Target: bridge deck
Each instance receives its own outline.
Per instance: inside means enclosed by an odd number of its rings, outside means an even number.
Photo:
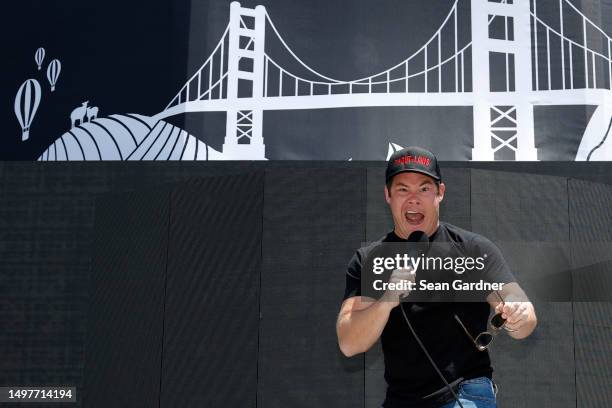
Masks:
[[[184,103],[172,107],[156,115],[155,120],[187,112],[205,112],[226,111],[231,109],[244,110],[260,109],[265,110],[283,110],[322,109],[356,107],[443,106],[472,106],[475,101],[475,94],[468,92],[463,93],[407,93],[353,94],[292,96],[211,100],[203,100]],[[515,105],[526,100],[533,105],[598,105],[612,103],[612,94],[609,90],[601,89],[576,89],[569,90],[535,91],[526,94],[508,93],[490,94],[486,102],[491,105]]]

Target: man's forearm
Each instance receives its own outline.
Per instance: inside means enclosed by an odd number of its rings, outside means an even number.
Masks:
[[[379,338],[388,320],[390,312],[396,304],[387,301],[379,300],[374,302],[367,308],[346,313],[338,318],[337,330],[339,345],[343,354],[348,357],[367,351]]]

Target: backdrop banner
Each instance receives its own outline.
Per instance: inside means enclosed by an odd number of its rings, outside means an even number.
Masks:
[[[474,161],[510,160],[605,161],[612,159],[612,89],[612,3],[601,0],[439,0],[434,2],[395,0],[244,0],[240,3],[218,0],[120,0],[43,2],[28,0],[4,4],[8,23],[4,25],[3,70],[1,159],[56,161],[109,160],[382,160],[401,147],[420,145],[436,152],[441,160]]]

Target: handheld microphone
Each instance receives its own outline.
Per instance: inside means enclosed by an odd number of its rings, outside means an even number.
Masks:
[[[416,230],[411,233],[407,239],[405,253],[406,251],[407,256],[413,259],[417,259],[428,252],[431,244],[427,235],[424,231]],[[419,283],[419,270],[422,268],[417,268],[415,275],[415,282]],[[402,298],[403,301],[408,301],[409,294]],[[412,298],[416,300],[413,293]]]

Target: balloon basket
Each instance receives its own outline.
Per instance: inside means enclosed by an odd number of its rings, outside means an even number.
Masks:
[[[25,131],[23,131],[22,136],[22,141],[28,140],[29,138],[29,130]]]

